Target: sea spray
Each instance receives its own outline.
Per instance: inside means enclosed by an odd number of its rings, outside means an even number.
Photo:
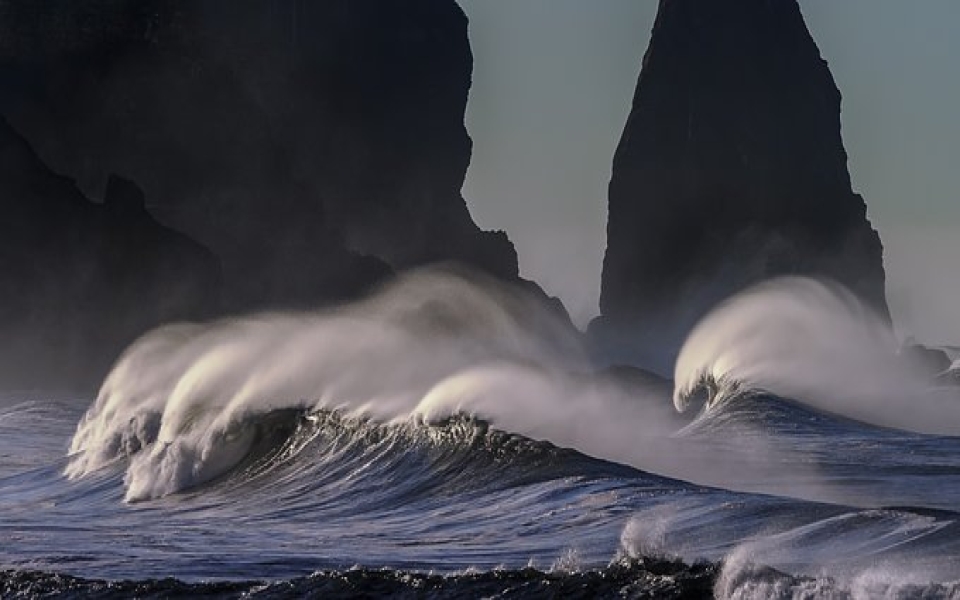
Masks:
[[[261,315],[210,324],[170,326],[144,337],[124,355],[76,432],[68,471],[76,480],[66,484],[59,475],[64,463],[0,481],[3,513],[19,532],[0,552],[0,557],[28,557],[34,568],[116,578],[178,577],[191,581],[215,577],[280,579],[353,564],[394,568],[405,579],[409,569],[429,568],[502,577],[498,564],[509,570],[533,562],[579,568],[547,574],[568,581],[602,568],[599,580],[607,581],[622,569],[640,569],[642,579],[631,587],[655,595],[689,575],[721,597],[787,596],[836,591],[838,596],[951,597],[957,577],[957,440],[874,428],[760,391],[754,380],[723,379],[731,370],[712,370],[711,408],[678,426],[670,396],[660,383],[645,392],[621,376],[592,375],[570,328],[519,292],[454,273],[426,271],[414,288],[404,278],[365,302],[331,311]],[[154,502],[117,507],[124,472],[128,501],[190,492]],[[731,489],[752,489],[794,496],[743,495]],[[800,502],[797,497],[845,502],[849,505]],[[17,449],[19,438],[9,433],[4,440]],[[420,293],[425,282],[437,284],[430,294]],[[658,477],[637,468],[694,482]]]
[[[678,410],[684,411],[698,398],[706,401],[708,410],[729,400],[738,401],[752,397],[744,390],[759,390],[800,401],[815,408],[878,425],[930,433],[960,434],[960,399],[955,388],[931,388],[933,382],[896,354],[898,344],[891,328],[839,284],[800,277],[787,277],[771,280],[744,291],[718,306],[695,327],[682,349],[676,364],[674,402]]]
[[[382,292],[358,304],[324,312],[267,314],[200,325],[173,325],[147,334],[126,351],[105,381],[96,400],[79,425],[71,445],[72,459],[65,472],[75,479],[119,458],[129,458],[126,479],[128,501],[152,498],[183,490],[219,476],[243,459],[258,436],[259,417],[284,409],[331,410],[378,420],[437,420],[461,412],[486,417],[502,428],[609,458],[635,462],[642,453],[644,436],[669,436],[668,398],[646,399],[586,376],[590,366],[579,345],[574,329],[543,303],[520,290],[479,276],[445,270],[425,270],[406,275]]]
[[[761,535],[737,545],[722,559],[722,567],[714,585],[714,597],[725,600],[828,598],[859,600],[863,599],[958,598],[960,583],[956,579],[956,567],[943,560],[917,556],[916,549],[922,543],[911,544],[934,534],[946,526],[926,517],[892,512],[869,511],[859,514],[854,513],[806,525],[777,534]],[[837,525],[838,521],[854,521],[857,527]]]
[[[858,510],[828,505],[808,505],[802,515],[778,498],[766,498],[763,510],[737,503],[715,503],[688,496],[653,506],[632,515],[621,535],[621,554],[631,560],[657,558],[695,564],[703,562],[722,565],[713,590],[716,598],[868,598],[957,597],[956,565],[937,556],[950,554],[955,546],[955,520],[901,509]],[[916,552],[923,547],[927,553]]]
[[[168,326],[147,334],[124,353],[102,386],[97,399],[81,421],[72,441],[66,475],[76,479],[117,460],[126,460],[126,500],[133,501],[160,497],[201,485],[231,471],[269,431],[268,416],[279,411],[329,411],[384,423],[431,423],[459,414],[480,417],[499,429],[663,475],[748,491],[786,492],[802,497],[835,498],[815,483],[817,472],[809,471],[800,490],[783,477],[783,457],[768,440],[757,437],[720,449],[714,442],[674,435],[686,422],[678,420],[667,391],[656,385],[625,384],[621,378],[596,376],[580,347],[577,332],[559,315],[524,290],[461,271],[430,269],[410,273],[363,302],[326,311],[264,314],[206,324]],[[810,470],[805,465],[793,465],[790,479]]]

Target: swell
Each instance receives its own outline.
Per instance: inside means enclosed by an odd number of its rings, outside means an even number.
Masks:
[[[777,396],[778,382],[818,380],[817,362],[791,361],[794,350],[773,349],[774,360],[750,361],[771,349],[763,327],[748,326],[759,335],[736,348],[738,327],[705,328],[714,351],[700,353],[678,380],[680,390],[707,389],[705,409],[681,432],[663,413],[674,409],[661,390],[628,389],[587,376],[588,365],[547,315],[534,319],[523,295],[428,271],[357,305],[326,313],[262,315],[240,320],[164,328],[138,341],[120,360],[74,433],[65,483],[53,467],[0,481],[0,504],[16,537],[0,553],[11,595],[61,585],[104,595],[184,593],[298,595],[317,589],[329,595],[370,591],[436,590],[439,596],[589,590],[627,595],[714,594],[724,597],[788,597],[819,592],[838,596],[956,593],[960,483],[959,439],[863,425],[835,406],[816,401],[826,390],[808,386],[795,402]],[[172,573],[188,582],[210,578],[266,580],[213,587],[152,578],[132,582],[50,579],[56,570],[91,576],[146,579]],[[650,474],[664,473],[725,488],[715,490]],[[775,492],[781,497],[734,493],[730,489]],[[389,567],[385,571],[349,570],[352,564]],[[521,568],[536,561],[556,566],[547,570]],[[120,497],[149,502],[118,506]],[[447,569],[448,575],[423,574],[430,569]],[[15,414],[38,415],[29,405]],[[654,573],[656,564],[676,565]]]
[[[678,432],[678,437],[689,443],[701,444],[739,464],[741,480],[729,482],[740,489],[786,494],[795,497],[861,507],[907,506],[952,511],[960,509],[957,498],[960,493],[960,437],[925,434],[873,425],[805,403],[779,397],[765,391],[734,385],[723,389],[713,401],[701,409],[692,422]],[[759,459],[755,454],[750,447],[762,453]]]
[[[720,563],[698,562],[691,564],[654,557],[619,559],[602,569],[568,570],[562,567],[544,571],[533,568],[467,572],[445,575],[387,569],[356,568],[342,571],[318,571],[308,576],[278,581],[234,581],[191,583],[171,578],[117,581],[89,579],[41,571],[0,570],[0,594],[5,598],[61,598],[196,597],[273,599],[312,597],[337,598],[376,597],[419,597],[442,598],[486,597],[509,598],[633,598],[754,600],[804,598],[899,598],[952,599],[960,595],[960,582],[928,582],[906,579],[894,571],[868,569],[849,579],[827,576],[797,576],[766,566],[732,557]]]
[[[629,467],[596,459],[540,441],[497,430],[484,421],[465,415],[456,415],[435,423],[412,420],[384,424],[362,417],[348,416],[336,411],[281,410],[241,424],[237,427],[256,430],[248,452],[221,476],[180,491],[188,495],[221,496],[252,509],[255,503],[265,500],[271,505],[262,507],[269,513],[296,514],[297,508],[307,511],[322,510],[326,518],[358,518],[364,513],[401,508],[425,500],[493,494],[501,490],[569,478],[611,478],[659,480]]]
[[[664,479],[501,430],[480,419],[461,414],[435,422],[408,420],[385,423],[340,411],[284,409],[254,416],[237,426],[253,430],[249,451],[227,472],[173,497],[118,507],[116,482],[127,458],[71,484],[48,476],[46,486],[62,490],[52,503],[39,492],[18,502],[6,493],[0,500],[15,530],[34,532],[0,551],[0,564],[18,569],[6,574],[27,590],[54,571],[117,578],[114,582],[61,579],[65,586],[120,595],[139,588],[144,595],[242,592],[327,589],[331,579],[351,579],[356,593],[387,585],[384,579],[422,583],[445,594],[475,595],[474,591],[525,589],[540,593],[570,585],[603,586],[606,580],[620,581],[622,588],[601,588],[615,594],[662,597],[678,580],[692,576],[704,590],[723,589],[728,597],[752,597],[749,590],[826,590],[845,598],[869,580],[869,590],[922,590],[936,597],[957,578],[957,513],[911,509],[861,509],[707,489]],[[682,566],[658,579],[633,567],[654,564],[654,559]],[[267,581],[217,588],[188,582],[212,577],[238,581],[261,577]],[[37,532],[44,529],[59,540],[55,553]],[[188,583],[147,579],[172,573]],[[349,569],[354,563],[388,570]],[[523,569],[534,561],[551,569]],[[117,558],[114,549],[124,543],[125,553]],[[6,510],[11,499],[22,509]],[[425,574],[433,568],[449,575]],[[27,573],[32,566],[48,573]]]
[[[890,327],[839,284],[800,277],[783,277],[754,286],[719,305],[697,325],[684,344],[675,367],[674,404],[680,412],[703,403],[707,411],[763,393],[793,400],[821,411],[878,426],[932,434],[960,435],[960,387],[935,379],[898,354],[898,343]]]
[[[717,565],[705,564],[688,565],[678,562],[655,559],[636,561],[618,561],[603,569],[568,570],[561,565],[548,571],[531,568],[510,570],[506,569],[443,575],[395,570],[358,568],[342,571],[318,571],[308,576],[281,581],[255,581],[192,583],[175,580],[110,581],[86,579],[35,571],[0,571],[0,594],[5,598],[30,598],[39,596],[60,598],[85,597],[112,598],[143,597],[294,598],[418,597],[441,598],[490,597],[508,598],[607,597],[638,598],[710,598],[718,570]]]
[[[928,396],[876,397],[857,389],[864,378],[872,389],[886,381],[882,361],[866,371],[850,370],[835,354],[883,337],[843,293],[809,280],[774,282],[731,302],[696,328],[680,358],[674,399],[681,408],[706,389],[706,410],[682,431],[669,397],[659,386],[626,386],[619,380],[594,377],[569,328],[520,291],[444,272],[424,271],[410,275],[366,301],[329,312],[263,315],[202,325],[174,326],[152,332],[133,345],[116,365],[74,433],[67,475],[76,481],[110,464],[122,464],[127,501],[154,499],[196,488],[232,472],[254,452],[272,415],[335,413],[345,420],[380,425],[438,424],[460,414],[489,424],[491,428],[577,450],[579,454],[702,485],[857,505],[896,503],[950,509],[957,461],[937,455],[928,438],[892,435],[876,427],[893,417],[902,430],[908,418],[934,419],[940,429],[956,427],[949,415],[960,410],[960,397],[938,414]],[[883,489],[895,469],[908,466],[928,474],[944,468],[952,478],[927,501],[903,486]],[[863,472],[875,483],[865,488],[852,460],[838,464],[827,440],[833,435],[850,449],[849,456],[866,460]],[[922,460],[900,465],[903,448],[917,449]],[[794,399],[797,407],[782,411],[774,396]],[[355,476],[324,462],[323,467],[347,479]],[[854,331],[835,348],[830,335]],[[956,448],[956,438],[944,438],[946,448]],[[825,313],[828,328],[816,324]],[[835,375],[821,378],[824,367]]]
[[[671,455],[649,446],[669,437],[676,425],[668,399],[655,392],[622,386],[585,375],[591,368],[570,326],[522,290],[445,271],[420,271],[406,276],[366,301],[325,312],[259,315],[209,324],[169,326],[146,335],[125,352],[105,381],[96,400],[79,423],[70,447],[71,461],[65,473],[74,480],[118,460],[129,460],[125,480],[127,501],[157,498],[214,480],[233,469],[256,444],[258,429],[246,426],[278,411],[335,411],[344,416],[382,423],[416,421],[435,423],[458,414],[476,416],[501,429],[603,458],[644,468],[642,458]]]
[[[0,472],[0,478],[33,468],[40,468],[58,460],[63,457],[65,442],[70,437],[73,425],[81,415],[75,403],[41,400],[16,401],[0,398]]]

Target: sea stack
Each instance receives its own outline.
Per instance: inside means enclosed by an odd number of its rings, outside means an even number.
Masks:
[[[602,273],[601,315],[590,328],[603,360],[639,363],[667,372],[691,327],[716,304],[750,284],[779,275],[807,275],[837,280],[887,319],[881,241],[867,218],[864,199],[852,190],[841,134],[841,93],[804,22],[796,0],[661,0],[630,114],[616,153],[609,191],[608,242]]]

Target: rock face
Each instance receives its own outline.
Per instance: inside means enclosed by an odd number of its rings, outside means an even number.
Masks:
[[[517,254],[503,232],[482,232],[474,223],[460,192],[472,149],[463,121],[473,68],[465,16],[454,0],[143,0],[49,0],[0,0],[0,114],[4,115],[0,210],[4,211],[0,296],[0,388],[97,383],[112,360],[134,336],[161,322],[269,308],[311,307],[350,299],[403,268],[452,259],[506,280],[518,280]]]
[[[88,201],[69,179],[54,174],[42,163],[23,138],[0,117],[0,335],[0,379],[6,387],[31,387],[47,384],[57,387],[90,387],[109,366],[118,351],[146,329],[171,320],[204,318],[217,307],[220,275],[218,262],[209,251],[182,235],[158,224],[145,210],[143,193],[131,182],[111,175],[103,204]]]
[[[609,193],[608,245],[602,270],[601,315],[590,331],[614,358],[652,362],[662,371],[669,368],[688,331],[711,306],[750,284],[775,275],[798,274],[826,277],[839,281],[886,317],[881,242],[867,219],[864,200],[852,191],[840,130],[840,94],[794,0],[736,0],[661,0],[652,38],[644,60],[632,109],[615,157]]]
[[[441,260],[458,260],[500,277],[517,278],[517,255],[504,234],[481,232],[472,220],[460,192],[472,149],[463,121],[472,69],[466,18],[454,0],[231,0],[93,0],[89,2],[0,0],[0,108],[55,170],[73,176],[88,194],[100,195],[109,172],[125,173],[144,188],[153,214],[210,247],[222,259],[227,309],[309,305],[350,295],[398,269]]]

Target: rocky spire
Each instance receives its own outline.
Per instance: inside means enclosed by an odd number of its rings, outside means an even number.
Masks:
[[[591,331],[618,359],[647,360],[665,370],[694,323],[716,303],[754,282],[782,274],[800,274],[831,278],[843,284],[886,317],[881,242],[868,220],[864,200],[852,190],[840,129],[840,93],[804,22],[796,0],[662,0],[630,113],[615,159],[609,191],[608,246],[604,260],[600,316]]]

